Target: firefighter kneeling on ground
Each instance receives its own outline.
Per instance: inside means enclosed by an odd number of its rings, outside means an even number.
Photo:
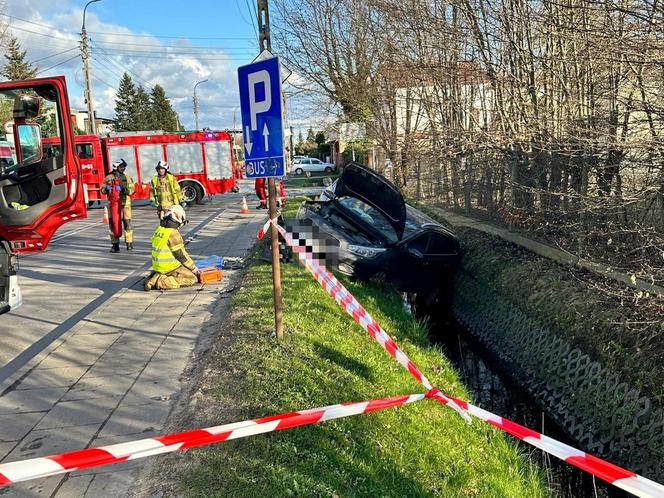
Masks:
[[[119,216],[123,225],[126,247],[128,251],[133,250],[133,231],[131,225],[132,212],[130,196],[134,194],[135,188],[132,178],[124,173],[126,169],[127,165],[123,158],[112,164],[112,173],[105,177],[102,191],[111,197],[111,189],[117,189],[119,186],[120,194],[118,210],[110,209],[109,216],[109,221],[110,237],[112,244],[110,252],[117,253],[120,251],[119,244],[119,239],[115,237],[113,228],[115,217]]]
[[[185,249],[184,242],[179,230],[186,222],[185,210],[179,205],[173,205],[165,211],[164,216],[152,237],[152,273],[145,281],[144,286],[145,290],[159,290],[174,289],[191,286],[198,282],[199,271]]]
[[[149,198],[152,206],[157,207],[157,212],[160,219],[162,219],[167,209],[174,205],[181,205],[186,208],[186,203],[182,203],[182,195],[180,186],[173,174],[168,171],[169,167],[168,162],[159,160],[155,168],[158,174],[151,178]]]

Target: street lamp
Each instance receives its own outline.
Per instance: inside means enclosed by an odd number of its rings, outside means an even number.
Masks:
[[[85,25],[86,10],[91,3],[98,2],[102,0],[90,0],[85,6],[83,12],[83,16],[81,32],[81,46],[85,83],[85,97],[88,113],[88,133],[95,134],[95,122],[93,105],[92,90],[89,68],[89,63],[88,40]]]
[[[204,83],[208,81],[208,79],[206,79],[198,82],[194,85],[193,96],[193,108],[195,119],[195,127],[197,131],[199,129],[198,100],[196,93],[196,89],[199,84]]]

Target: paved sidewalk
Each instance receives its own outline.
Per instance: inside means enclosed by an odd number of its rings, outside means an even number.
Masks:
[[[75,326],[62,343],[0,397],[0,461],[15,461],[93,446],[99,446],[148,437],[161,433],[167,417],[181,389],[181,376],[190,361],[195,361],[194,349],[204,324],[210,320],[223,319],[212,315],[217,303],[238,270],[224,270],[224,280],[217,285],[198,286],[166,292],[145,292],[139,283],[114,295],[103,307]],[[95,498],[125,496],[132,484],[136,471],[144,462],[139,460],[101,468],[84,470],[65,475],[30,481],[0,489],[0,497],[24,497],[45,496],[61,498],[89,496]],[[248,215],[240,215],[236,207],[225,209],[196,234],[187,247],[194,259],[213,254],[229,258],[244,258],[255,241],[258,228],[266,219],[265,211],[253,211]]]

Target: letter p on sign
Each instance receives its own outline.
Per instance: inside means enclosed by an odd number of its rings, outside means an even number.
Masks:
[[[267,70],[262,70],[248,74],[248,78],[251,131],[257,130],[257,114],[267,112],[271,106],[271,95],[270,76]],[[264,99],[260,101],[256,101],[256,86],[262,83],[264,86]]]

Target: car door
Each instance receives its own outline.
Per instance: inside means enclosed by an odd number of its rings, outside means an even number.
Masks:
[[[429,244],[430,234],[426,232],[415,235],[397,244],[396,251],[392,266],[390,270],[394,283],[403,291],[416,291],[421,287],[422,283],[431,278],[428,262],[425,255]]]
[[[304,171],[311,171],[311,159],[302,159],[299,165],[298,166]]]
[[[319,172],[324,170],[324,163],[318,159],[311,159],[311,170],[309,171],[315,172]]]
[[[0,141],[7,141],[13,148],[11,161],[5,161],[0,164],[0,240],[9,241],[12,252],[21,253],[40,251],[45,249],[56,230],[66,222],[87,216],[81,181],[80,168],[75,154],[72,124],[69,117],[69,105],[64,76],[50,78],[0,83]]]

